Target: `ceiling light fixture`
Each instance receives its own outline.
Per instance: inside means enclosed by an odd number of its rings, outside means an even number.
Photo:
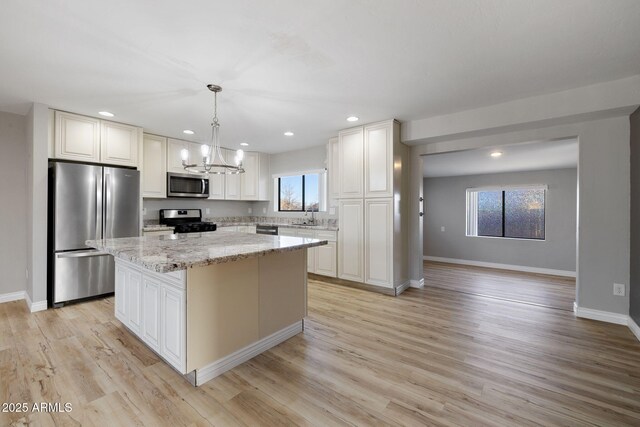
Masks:
[[[100,111],[99,114],[106,117],[114,117],[114,114],[110,112],[106,111]]]
[[[189,135],[193,135],[195,132],[191,130],[187,129],[186,129],[182,131],[184,132],[182,133]]]
[[[503,154],[503,153],[499,151],[495,151],[490,153],[490,156],[494,158],[498,158],[502,156]]]
[[[245,142],[240,143],[241,146],[249,146],[249,144]]]
[[[235,160],[235,166],[226,162],[222,154],[219,135],[220,124],[217,115],[217,94],[222,91],[221,86],[210,84],[206,86],[214,95],[214,114],[211,125],[212,129],[211,143],[201,145],[202,164],[188,164],[189,155],[189,151],[186,149],[181,150],[182,164],[184,169],[190,172],[196,172],[204,175],[215,174],[239,174],[245,172],[242,163],[244,156],[244,152],[240,149],[236,151]]]
[[[359,118],[355,116],[351,116],[346,119],[349,122],[355,122],[359,120]]]
[[[284,135],[287,136],[293,136],[294,134],[294,133],[290,131],[288,131],[284,132]]]

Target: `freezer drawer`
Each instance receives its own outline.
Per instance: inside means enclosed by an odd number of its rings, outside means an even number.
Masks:
[[[114,292],[114,277],[115,263],[111,255],[94,250],[55,253],[53,297],[53,304],[67,301]]]

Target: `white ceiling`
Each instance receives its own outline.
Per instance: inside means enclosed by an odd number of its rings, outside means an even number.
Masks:
[[[52,107],[92,115],[104,109],[116,113],[115,120],[136,124],[159,134],[181,137],[183,128],[195,129],[198,141],[208,137],[212,98],[205,85],[212,82],[224,86],[218,105],[224,145],[234,148],[241,142],[250,142],[250,149],[277,152],[321,144],[340,129],[351,126],[344,118],[357,114],[363,123],[395,117],[403,121],[443,114],[634,75],[640,72],[640,0],[462,0],[394,1],[336,0],[314,1],[285,0],[266,2],[252,0],[216,1],[87,0],[47,1],[3,0],[0,18],[0,110],[25,114],[31,101],[41,102]],[[295,131],[295,137],[283,137],[284,130]]]
[[[423,156],[423,172],[425,178],[470,175],[568,168],[577,167],[578,157],[578,143],[576,139],[565,139],[567,140],[542,141],[491,147]],[[498,158],[494,158],[489,155],[496,150],[504,154]]]

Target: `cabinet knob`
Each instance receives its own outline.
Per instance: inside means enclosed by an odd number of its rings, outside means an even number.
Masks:
[[[421,217],[425,215],[424,214],[423,212],[419,212],[419,216]]]
[[[422,196],[420,196],[419,199],[420,202],[423,202],[424,200]]]

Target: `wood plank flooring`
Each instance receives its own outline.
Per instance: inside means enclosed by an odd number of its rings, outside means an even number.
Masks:
[[[564,277],[488,268],[429,261],[424,261],[424,270],[425,286],[468,293],[545,306],[564,310],[573,311],[573,304],[575,300],[576,286],[575,278]]]
[[[67,413],[0,413],[0,425],[63,426],[253,426],[306,425],[329,426],[353,425],[514,426],[547,425],[601,426],[640,425],[640,344],[626,327],[575,318],[570,312],[488,298],[435,288],[410,289],[397,298],[311,280],[309,284],[309,314],[304,332],[197,389],[190,385],[124,329],[114,317],[112,297],[29,315],[23,301],[0,304],[0,402],[71,402],[73,410]]]

